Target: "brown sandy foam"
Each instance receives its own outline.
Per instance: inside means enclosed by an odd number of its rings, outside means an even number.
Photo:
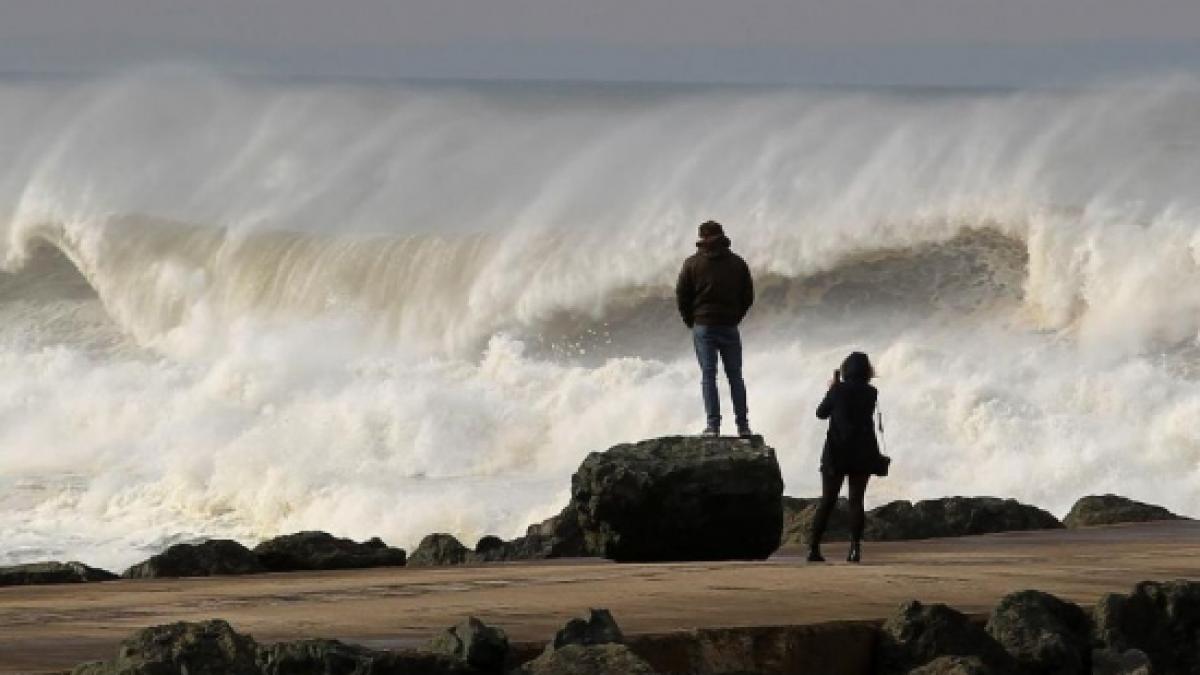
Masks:
[[[658,634],[704,628],[782,626],[881,618],[906,599],[949,603],[966,612],[986,612],[1004,593],[1032,587],[1089,605],[1105,592],[1126,592],[1137,580],[1200,577],[1200,522],[1179,521],[1084,529],[999,534],[953,539],[867,544],[864,564],[805,565],[796,551],[785,551],[764,563],[699,563],[622,566],[595,559],[453,568],[402,568],[168,580],[139,580],[79,585],[0,588],[0,674],[60,670],[86,660],[112,657],[118,642],[140,628],[154,624],[219,617],[262,641],[307,637],[333,637],[378,647],[419,645],[438,630],[470,614],[504,628],[515,641],[539,642],[548,639],[566,620],[592,606],[609,608],[628,635]],[[830,561],[843,552],[841,544],[828,547]]]

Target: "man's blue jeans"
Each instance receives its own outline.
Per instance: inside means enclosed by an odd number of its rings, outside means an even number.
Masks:
[[[739,330],[736,326],[712,326],[694,325],[693,330],[694,347],[702,372],[702,392],[706,412],[708,429],[720,429],[721,417],[716,378],[719,357],[729,381],[736,423],[740,429],[748,426],[748,415],[745,386],[742,375],[742,349]]]

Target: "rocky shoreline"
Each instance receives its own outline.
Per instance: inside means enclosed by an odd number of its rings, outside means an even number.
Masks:
[[[1184,675],[1200,671],[1200,581],[1139,582],[1129,593],[1109,593],[1087,608],[1039,591],[1025,590],[1005,595],[986,616],[968,616],[944,604],[907,601],[882,621],[844,622],[824,625],[711,629],[626,638],[609,611],[594,608],[586,618],[573,619],[544,644],[510,644],[505,632],[471,616],[435,635],[423,649],[378,650],[329,639],[310,639],[261,644],[220,620],[165,625],[143,629],[122,643],[114,660],[78,665],[69,675],[218,675],[394,675],[419,673],[427,675],[702,675],[803,675],[810,672],[825,675],[1084,675]]]
[[[386,650],[319,638],[260,643],[220,619],[159,625],[139,631],[121,644],[114,659],[78,665],[69,675],[386,675],[406,673],[437,675],[547,675],[551,674],[738,675],[789,673],[912,675],[1026,675],[1091,673],[1134,675],[1200,673],[1200,581],[1141,581],[1130,593],[1105,595],[1088,608],[1033,589],[1006,594],[985,617],[964,614],[944,604],[908,600],[886,619],[833,625],[718,628],[626,638],[610,613],[598,609],[567,624],[545,644],[510,643],[503,630],[469,616],[432,638],[423,649]],[[159,579],[391,567],[439,567],[572,557],[602,557],[621,562],[765,560],[782,546],[804,545],[817,500],[786,497],[774,451],[759,438],[749,440],[672,437],[625,445],[589,455],[572,478],[571,500],[557,516],[530,526],[524,536],[508,541],[488,535],[470,549],[449,533],[430,533],[411,554],[375,538],[361,543],[319,531],[276,536],[251,548],[225,538],[175,545],[124,571],[125,579]],[[1181,519],[1163,508],[1112,495],[1080,498],[1063,521],[1039,508],[1008,499],[973,497],[890,503],[871,510],[867,517],[868,540],[898,541]],[[51,562],[0,568],[0,586],[114,581],[118,575],[77,563]],[[846,534],[845,509],[832,520],[830,539]]]
[[[509,541],[486,535],[471,549],[450,533],[428,534],[411,554],[375,538],[361,543],[312,530],[271,538],[250,549],[235,541],[222,539],[176,544],[119,574],[127,579],[256,574],[260,573],[404,566],[422,567],[577,557],[604,557],[618,561],[721,560],[763,560],[782,546],[804,546],[818,499],[786,497],[774,451],[759,436],[747,441],[729,438],[668,437],[617,446],[588,456],[572,478],[571,500],[558,515],[528,527],[525,535]],[[866,541],[893,541],[1181,519],[1166,509],[1114,495],[1081,497],[1062,521],[1042,509],[1013,500],[990,497],[953,497],[915,502],[894,501],[867,512]],[[0,567],[0,586],[111,581],[119,575],[76,562],[52,562]],[[826,539],[835,541],[849,536],[845,499],[832,516]]]

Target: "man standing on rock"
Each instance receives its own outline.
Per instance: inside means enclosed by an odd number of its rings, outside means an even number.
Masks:
[[[716,380],[719,355],[729,382],[738,435],[744,437],[752,436],[749,424],[745,385],[742,376],[742,348],[738,326],[752,305],[754,298],[753,282],[747,263],[730,250],[731,242],[725,235],[720,223],[708,221],[699,226],[698,251],[684,261],[676,287],[677,305],[683,321],[692,331],[695,350],[702,373],[702,391],[707,420],[704,436],[720,436],[721,415]]]

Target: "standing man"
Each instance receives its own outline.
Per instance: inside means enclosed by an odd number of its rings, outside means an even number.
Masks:
[[[749,425],[745,386],[742,375],[742,349],[738,325],[752,305],[754,298],[753,282],[747,263],[730,250],[731,242],[725,235],[720,223],[708,221],[699,226],[698,251],[684,261],[678,280],[676,291],[678,309],[685,324],[692,330],[695,350],[702,373],[702,391],[707,420],[703,436],[720,436],[721,413],[716,382],[718,355],[729,381],[738,435],[745,438],[752,435]]]

